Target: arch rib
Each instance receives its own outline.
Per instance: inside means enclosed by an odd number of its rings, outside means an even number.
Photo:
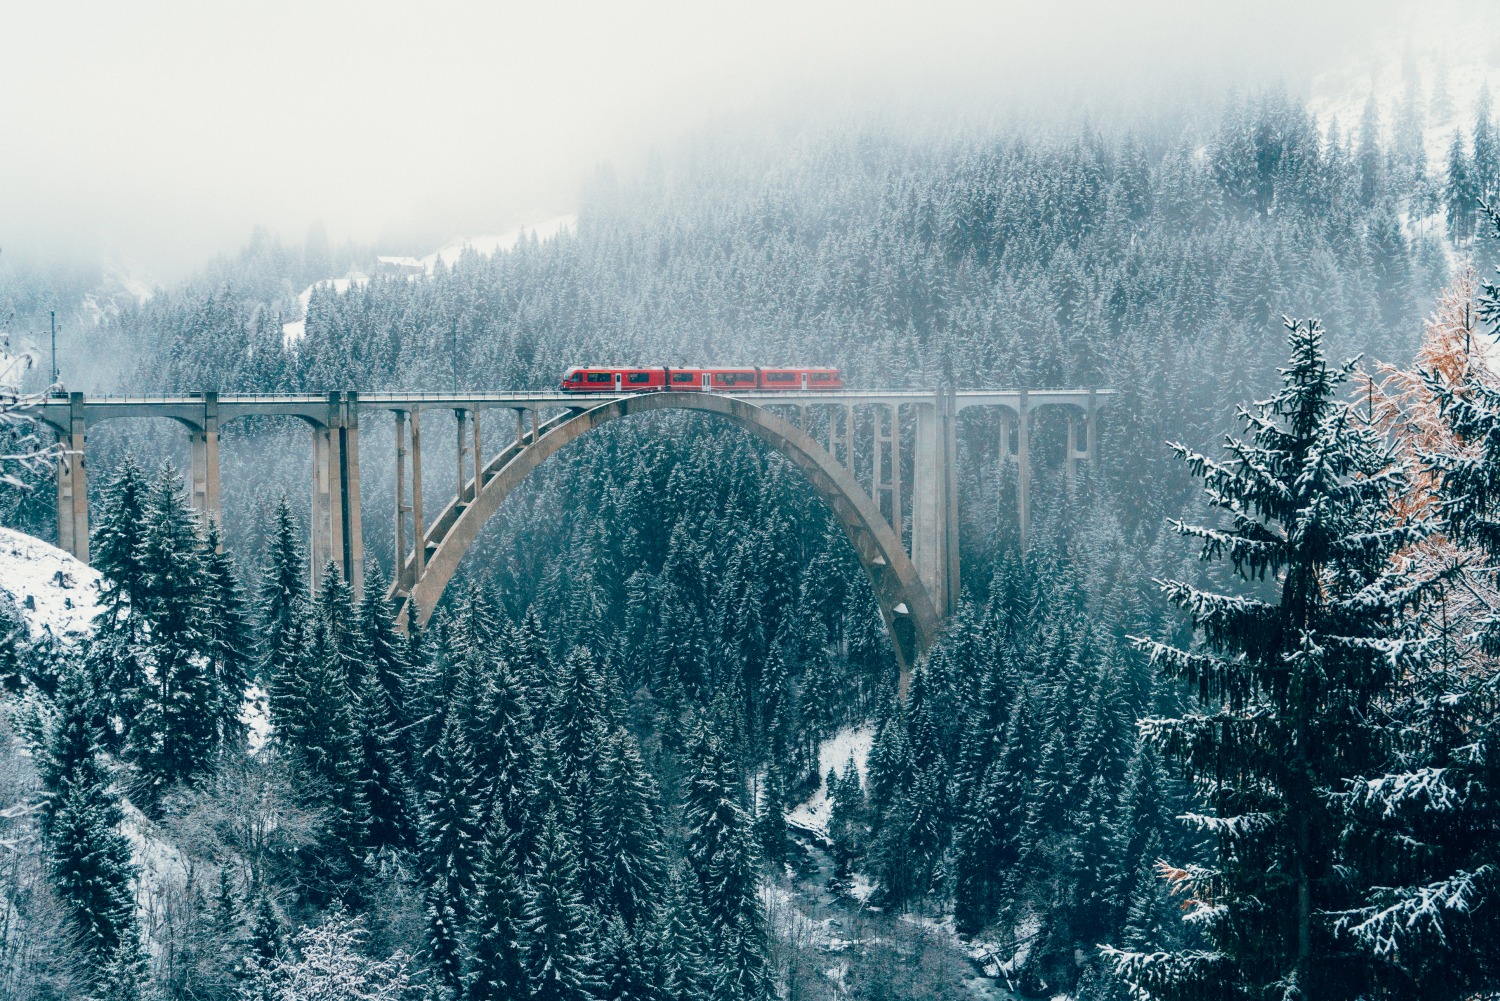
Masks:
[[[418,623],[426,624],[458,566],[484,525],[506,499],[544,460],[589,431],[624,416],[663,410],[693,411],[717,416],[759,437],[799,467],[849,537],[871,582],[900,667],[900,690],[903,697],[915,662],[935,641],[941,626],[935,607],[910,558],[872,500],[843,466],[804,431],[763,408],[739,399],[708,394],[662,392],[618,399],[581,411],[570,411],[541,425],[530,443],[515,442],[490,461],[464,501],[463,486],[419,542],[428,558],[419,564],[414,555],[398,554],[414,583],[408,595],[395,585],[391,595],[399,601],[398,622],[404,626],[414,610]]]

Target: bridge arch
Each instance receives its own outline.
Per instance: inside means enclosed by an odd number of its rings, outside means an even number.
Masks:
[[[399,622],[426,623],[478,533],[506,499],[542,462],[587,432],[624,416],[666,410],[678,410],[709,414],[755,434],[799,468],[848,536],[869,578],[899,664],[903,697],[914,663],[936,640],[942,624],[933,602],[901,542],[852,473],[803,430],[765,409],[740,399],[709,394],[661,392],[617,399],[586,409],[574,409],[539,426],[530,442],[517,442],[491,460],[467,496],[462,489],[417,543],[424,548],[425,559],[398,553],[399,568],[390,594],[398,603]]]

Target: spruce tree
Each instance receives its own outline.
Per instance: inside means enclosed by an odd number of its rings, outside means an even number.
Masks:
[[[1405,488],[1406,472],[1387,443],[1338,398],[1353,366],[1328,367],[1319,323],[1286,321],[1291,358],[1278,393],[1243,414],[1249,438],[1226,440],[1226,462],[1177,448],[1227,523],[1221,528],[1176,524],[1177,531],[1201,542],[1203,559],[1223,562],[1246,582],[1248,593],[1220,594],[1177,581],[1164,585],[1167,598],[1190,614],[1203,644],[1195,650],[1142,640],[1155,665],[1191,686],[1208,712],[1143,722],[1143,732],[1201,788],[1211,812],[1188,818],[1217,841],[1217,864],[1179,876],[1199,889],[1188,916],[1212,942],[1210,950],[1115,954],[1117,968],[1137,989],[1152,997],[1265,996],[1337,999],[1369,996],[1379,985],[1370,966],[1340,941],[1338,918],[1360,899],[1340,861],[1343,833],[1330,801],[1378,759],[1379,701],[1420,655],[1406,610],[1421,594],[1421,582],[1409,580],[1393,556],[1422,536],[1423,524],[1398,520],[1390,501]]]
[[[259,669],[261,681],[274,695],[280,677],[294,674],[308,640],[309,627],[305,621],[309,599],[306,560],[287,498],[283,495],[277,506],[272,540],[260,588],[257,608],[261,630]]]
[[[512,845],[512,838],[503,821],[497,820],[491,825],[483,847],[475,889],[465,996],[471,1001],[505,1001],[528,996],[529,982],[526,970],[527,944],[524,937],[525,899],[519,874],[520,866]]]
[[[102,628],[111,629],[118,627],[139,592],[143,574],[139,560],[139,551],[149,485],[144,473],[131,455],[127,454],[117,474],[107,486],[91,536],[91,564],[102,574],[101,593]]]
[[[422,863],[427,889],[425,898],[429,955],[441,981],[456,990],[461,984],[463,968],[462,932],[469,918],[469,900],[474,888],[480,842],[478,810],[473,782],[473,761],[458,714],[451,714],[443,728],[443,735],[437,747],[434,765],[439,770],[427,795],[422,827]]]
[[[242,748],[245,738],[245,725],[240,718],[251,671],[253,667],[251,626],[237,567],[232,557],[221,549],[218,525],[210,524],[205,540],[205,624],[213,682],[218,698],[215,713],[220,746],[231,748]]]
[[[576,884],[578,857],[557,814],[550,811],[543,819],[539,846],[530,872],[526,894],[525,925],[528,938],[527,968],[531,997],[535,1001],[587,1001],[594,997],[599,987],[588,913]]]
[[[195,518],[183,499],[180,479],[165,468],[149,489],[138,556],[142,576],[137,606],[148,626],[143,645],[152,678],[140,693],[138,714],[128,736],[128,755],[141,774],[136,790],[144,807],[152,808],[165,788],[179,781],[190,781],[208,774],[218,753],[225,696],[213,672],[205,592],[208,584],[203,546]]]
[[[103,974],[112,969],[122,978],[114,987],[139,986],[143,960],[132,885],[137,876],[128,839],[118,830],[123,817],[99,760],[89,718],[86,689],[78,681],[69,681],[60,693],[58,722],[47,753],[45,828],[51,877],[85,982],[105,989]]]
[[[599,907],[608,914],[619,915],[632,930],[651,916],[664,878],[662,835],[659,823],[659,793],[640,756],[635,740],[624,728],[617,728],[604,744],[599,785],[600,854],[603,866]]]

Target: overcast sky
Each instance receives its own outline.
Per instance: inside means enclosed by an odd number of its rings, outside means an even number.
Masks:
[[[1292,86],[1324,58],[1350,59],[1373,39],[1406,30],[1418,5],[1407,0],[1205,0],[994,2],[648,2],[448,3],[421,1],[73,2],[14,4],[6,14],[0,81],[0,247],[25,253],[66,245],[94,247],[159,273],[195,265],[213,252],[239,246],[257,223],[298,241],[312,221],[322,221],[335,241],[432,228],[472,234],[571,210],[581,181],[604,162],[627,165],[645,149],[780,108],[877,108],[913,95],[949,97],[970,112],[1026,88],[1101,95],[1184,80],[1223,83],[1280,77]]]

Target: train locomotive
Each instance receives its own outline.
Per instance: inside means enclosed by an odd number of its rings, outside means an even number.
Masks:
[[[798,392],[839,390],[844,387],[837,368],[736,366],[732,367],[570,367],[561,378],[560,390],[570,393],[609,393],[675,391],[732,393],[754,391],[777,391]]]

